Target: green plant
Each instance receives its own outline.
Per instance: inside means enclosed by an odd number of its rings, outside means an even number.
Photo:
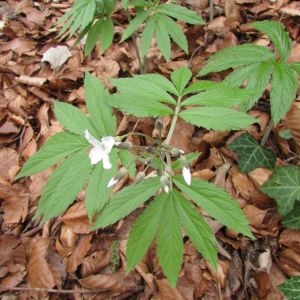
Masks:
[[[179,116],[194,125],[221,130],[237,129],[248,126],[257,120],[244,113],[230,108],[249,96],[249,92],[207,81],[199,81],[188,86],[192,74],[186,66],[171,73],[172,82],[159,75],[150,74],[112,80],[119,92],[110,96],[98,79],[87,73],[85,77],[85,96],[89,116],[84,114],[74,106],[56,101],[54,105],[55,115],[66,131],[52,136],[41,149],[25,163],[16,179],[34,174],[48,168],[54,164],[59,164],[48,180],[39,203],[36,217],[41,216],[43,222],[63,213],[75,199],[78,192],[86,186],[86,211],[94,229],[103,228],[112,224],[123,218],[142,205],[146,207],[135,223],[130,233],[127,248],[128,273],[141,260],[154,239],[156,239],[158,258],[164,272],[171,284],[175,286],[181,266],[183,251],[182,228],[189,237],[197,249],[215,269],[217,262],[217,253],[214,236],[212,231],[195,207],[200,206],[211,216],[228,227],[247,236],[252,237],[247,220],[236,202],[226,193],[212,184],[198,179],[192,179],[188,164],[200,154],[187,154],[169,145]],[[135,131],[115,138],[116,120],[112,113],[112,105],[125,112],[138,116],[151,116],[174,115],[166,141],[158,140]],[[126,187],[114,194],[111,188],[128,173],[136,179],[134,184]],[[126,137],[131,134],[142,135],[147,139],[149,144],[145,146],[136,146],[126,142]],[[134,165],[137,160],[145,162],[144,171],[136,177]],[[210,97],[220,93],[221,88],[223,92],[223,99]],[[117,167],[119,163],[123,166],[117,172]],[[182,174],[178,174],[178,170],[182,170]],[[144,89],[137,89],[137,85]],[[160,128],[159,121],[156,128]]]
[[[295,300],[300,299],[300,277],[296,276],[290,278],[289,279],[279,286],[280,290],[284,293],[287,299],[291,300]]]
[[[270,82],[271,86],[270,99],[272,121],[275,126],[285,115],[289,109],[293,100],[295,99],[298,84],[297,79],[297,72],[299,72],[299,63],[288,63],[287,60],[291,52],[291,47],[292,43],[282,24],[274,21],[259,21],[251,24],[256,29],[267,35],[275,47],[277,54],[263,46],[251,44],[245,44],[224,49],[213,56],[209,59],[207,65],[198,73],[199,77],[212,72],[219,72],[231,68],[235,69],[227,76],[223,82],[236,87],[242,86],[254,92],[245,102],[241,103],[240,108],[245,111],[249,110],[262,95]]]

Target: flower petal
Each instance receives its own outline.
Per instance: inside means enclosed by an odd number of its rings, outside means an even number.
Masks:
[[[85,137],[88,141],[89,143],[95,147],[97,147],[102,146],[101,142],[91,135],[88,130],[85,130],[84,133],[85,133]]]
[[[105,155],[108,156],[103,152],[102,148],[97,147],[93,147],[90,151],[89,156],[91,163],[92,164],[96,164],[102,160],[103,160]]]
[[[110,136],[106,136],[108,137],[103,137],[101,140],[101,142],[105,150],[105,152],[109,153],[112,149],[115,144],[116,143],[114,138]]]
[[[109,157],[107,153],[103,153],[102,161],[103,163],[103,168],[106,169],[111,169],[112,166],[110,162]]]
[[[187,167],[183,167],[182,172],[184,179],[187,185],[190,185],[191,183],[192,178],[191,175],[190,169]]]

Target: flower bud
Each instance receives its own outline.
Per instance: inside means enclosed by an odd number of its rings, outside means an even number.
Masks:
[[[172,156],[174,157],[178,157],[182,155],[183,153],[184,155],[184,151],[176,148],[172,148],[171,153]]]
[[[162,187],[166,193],[170,193],[169,192],[171,188],[171,183],[169,177],[170,176],[163,175],[162,177],[161,175],[160,182]]]
[[[161,119],[159,117],[155,122],[155,129],[158,129],[156,130],[161,131],[163,128],[163,123]]]
[[[137,184],[142,181],[145,177],[145,172],[141,171],[143,172],[138,172],[134,181],[134,184]]]
[[[126,176],[128,172],[127,168],[123,167],[122,166],[118,172],[117,173],[115,177],[111,178],[107,185],[107,188],[110,188],[114,186],[122,179]]]
[[[118,148],[121,149],[131,150],[133,148],[133,144],[130,142],[118,142],[117,145]]]

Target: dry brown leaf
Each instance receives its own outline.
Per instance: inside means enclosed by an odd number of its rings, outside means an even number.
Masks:
[[[167,280],[168,279],[156,279],[155,282],[157,286],[158,290],[158,294],[153,297],[153,300],[162,300],[160,299],[169,300],[186,300],[185,298],[180,291],[176,288],[172,288]]]
[[[285,229],[280,235],[279,239],[279,243],[299,253],[300,253],[300,230]]]
[[[0,176],[4,178],[9,181],[13,181],[13,179],[17,173],[20,168],[19,163],[19,156],[17,152],[14,149],[10,148],[4,148],[0,149]]]
[[[47,51],[43,53],[42,62],[46,61],[50,63],[51,67],[54,71],[57,71],[72,55],[67,46],[58,46],[54,47],[50,47]]]
[[[111,252],[107,250],[101,250],[95,252],[88,256],[83,259],[81,269],[81,276],[84,277],[94,274],[98,273],[101,269],[105,267],[110,263],[111,257]]]
[[[88,234],[81,237],[79,241],[77,246],[72,254],[68,259],[67,264],[67,271],[70,272],[74,272],[76,271],[78,266],[81,264],[83,259],[88,252],[91,246],[91,242],[90,244],[93,235],[92,234]]]
[[[300,276],[300,254],[290,249],[285,249],[279,253],[279,257],[278,261],[279,265],[284,272],[289,276]]]
[[[69,227],[65,225],[62,225],[61,230],[60,236],[60,240],[62,244],[62,246],[67,247],[65,248],[70,248],[74,247],[78,239],[78,234],[74,233],[74,231]]]
[[[300,101],[296,101],[292,104],[291,108],[286,117],[286,120],[288,127],[290,130],[293,137],[293,138],[300,149]]]
[[[37,237],[32,239],[27,250],[28,258],[28,263],[27,267],[28,273],[28,282],[31,287],[42,288],[52,288],[55,286],[54,277],[47,262],[45,258],[48,248],[50,244],[50,239]]]
[[[297,1],[293,1],[291,2],[287,5],[281,8],[280,11],[285,14],[287,14],[293,16],[300,16],[300,3]]]

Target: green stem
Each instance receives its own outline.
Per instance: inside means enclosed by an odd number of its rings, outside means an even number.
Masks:
[[[260,145],[263,146],[264,146],[272,130],[274,125],[272,120],[270,120],[265,132],[263,138],[261,140]]]
[[[165,144],[169,145],[171,140],[174,133],[175,128],[180,110],[181,96],[179,96],[177,102],[177,103],[174,114],[170,127],[167,137],[165,141]]]

